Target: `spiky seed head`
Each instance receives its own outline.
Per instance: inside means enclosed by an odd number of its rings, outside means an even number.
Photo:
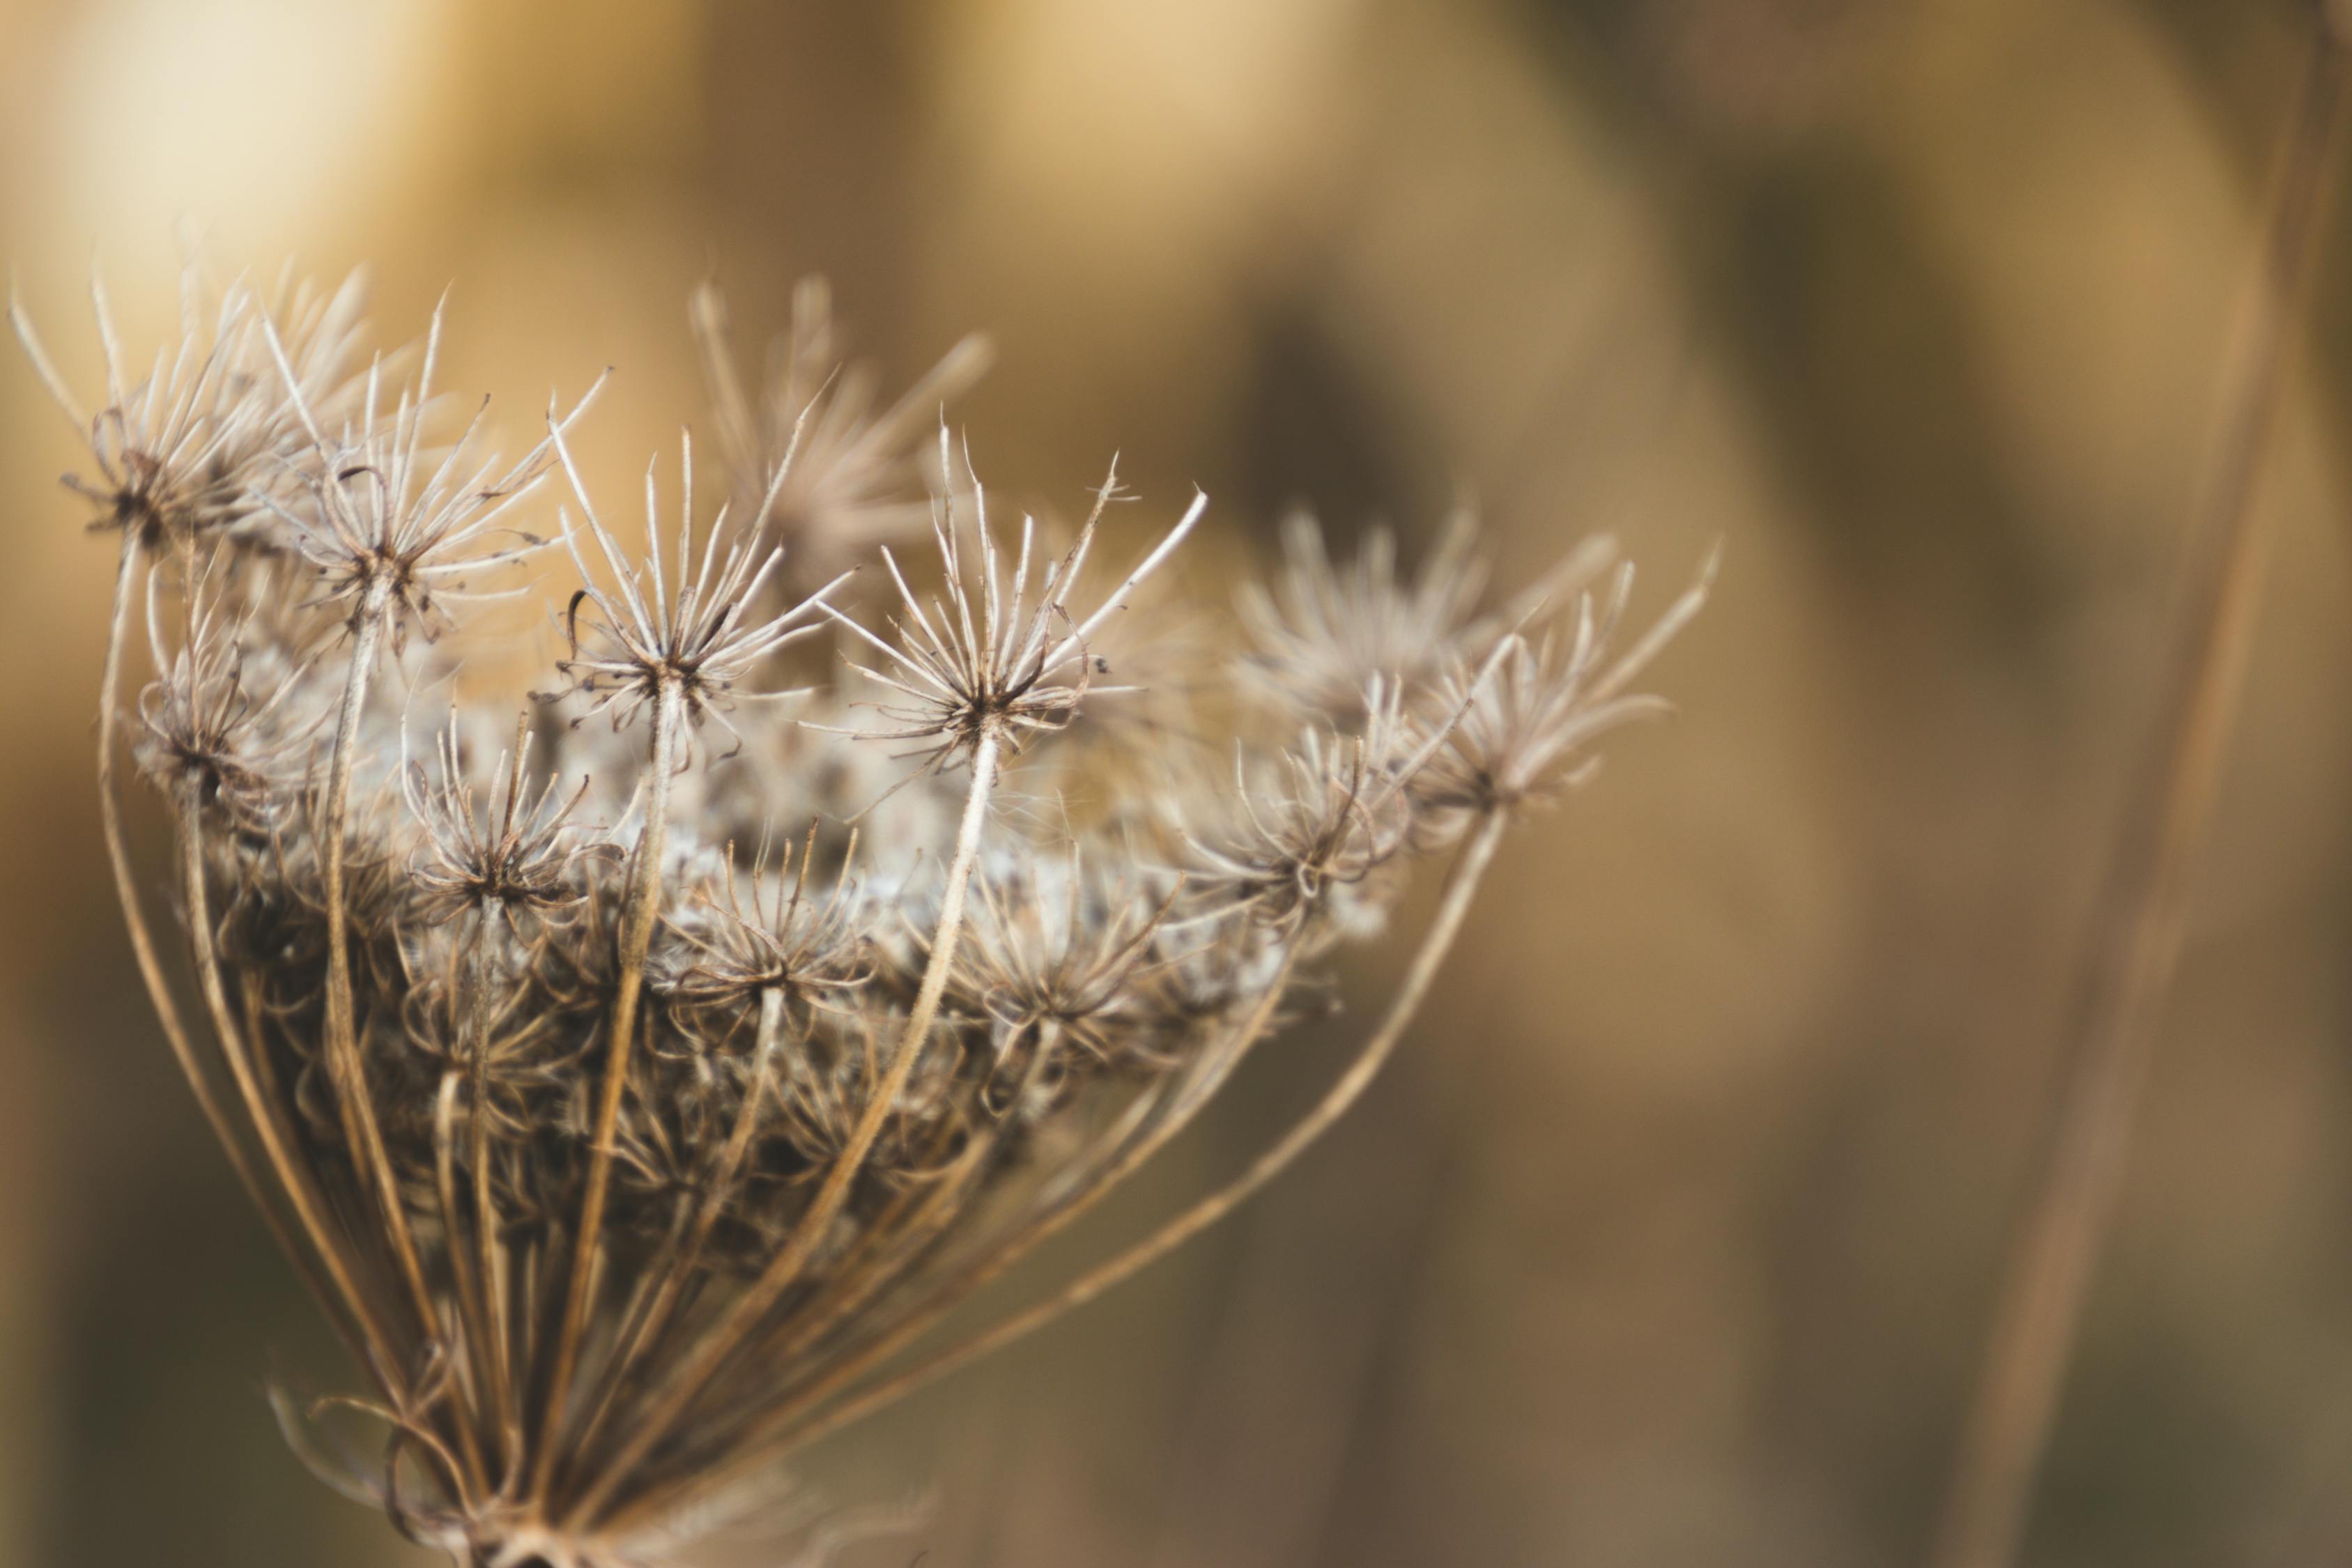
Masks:
[[[731,857],[667,919],[675,942],[663,990],[714,1048],[746,1048],[764,997],[775,994],[795,1033],[805,1036],[819,1013],[838,1014],[856,1005],[856,993],[872,979],[876,969],[864,927],[863,890],[853,879],[855,834],[830,886],[809,887],[818,843],[814,823],[797,854],[787,841],[772,868],[764,844],[748,868],[739,869]]]
[[[585,896],[579,878],[583,860],[610,858],[620,852],[573,819],[592,783],[584,774],[567,792],[552,773],[540,780],[534,793],[528,763],[533,738],[526,722],[518,722],[512,749],[499,756],[492,773],[494,801],[482,803],[467,768],[456,711],[436,739],[436,771],[429,775],[421,763],[405,761],[402,773],[403,797],[423,840],[409,864],[422,920],[434,926],[467,913],[483,914],[525,931],[574,909]]]
[[[265,829],[283,810],[299,784],[304,754],[319,723],[300,711],[304,668],[277,647],[250,640],[251,620],[227,613],[220,602],[221,575],[208,564],[185,584],[177,639],[168,633],[160,605],[161,574],[150,577],[147,621],[150,649],[157,675],[140,699],[136,760],[145,774],[165,791],[193,789],[204,803],[247,831]]]
[[[867,559],[877,545],[921,531],[928,515],[918,462],[925,424],[979,380],[992,355],[985,337],[966,336],[889,406],[877,408],[876,379],[866,367],[844,364],[838,356],[830,289],[821,277],[803,279],[793,291],[790,331],[772,350],[766,384],[749,392],[739,375],[726,301],[712,283],[696,289],[690,310],[729,488],[730,508],[753,528],[771,531],[785,549],[783,582],[804,592]]]
[[[1034,518],[1024,515],[1009,572],[988,517],[986,494],[965,451],[962,462],[969,481],[970,540],[966,540],[962,499],[952,484],[934,504],[933,534],[942,573],[940,595],[929,598],[928,610],[887,546],[880,552],[900,599],[898,611],[886,617],[887,639],[842,610],[825,606],[835,621],[885,659],[883,668],[853,662],[853,667],[893,695],[876,705],[885,726],[851,732],[871,739],[907,743],[929,771],[942,770],[970,756],[985,739],[1014,751],[1037,735],[1060,731],[1074,720],[1100,667],[1087,643],[1182,542],[1206,508],[1199,494],[1174,527],[1110,593],[1083,615],[1070,608],[1074,587],[1091,552],[1104,510],[1118,495],[1116,467],[1095,494],[1092,509],[1070,548],[1058,561],[1039,561]],[[944,425],[940,433],[941,468],[950,468],[952,448]]]
[[[1620,565],[1602,595],[1580,594],[1567,628],[1549,625],[1533,635],[1513,632],[1478,672],[1457,664],[1434,684],[1435,700],[1456,717],[1411,786],[1426,830],[1443,835],[1466,815],[1542,801],[1589,781],[1600,762],[1589,748],[1600,736],[1627,722],[1672,711],[1665,700],[1627,689],[1703,605],[1715,572],[1715,558],[1710,554],[1697,579],[1629,649],[1616,648],[1634,581],[1631,563]]]
[[[1370,720],[1363,700],[1376,679],[1417,697],[1447,670],[1479,665],[1499,638],[1551,602],[1576,592],[1605,570],[1615,550],[1607,536],[1593,536],[1494,609],[1485,602],[1490,566],[1477,552],[1478,526],[1472,512],[1459,509],[1449,517],[1419,572],[1408,577],[1399,570],[1395,535],[1384,527],[1370,530],[1352,560],[1335,562],[1313,514],[1299,510],[1286,517],[1281,529],[1283,566],[1270,585],[1245,582],[1236,605],[1251,648],[1243,665],[1259,691],[1286,710],[1305,711],[1347,731]]]
[[[760,596],[783,560],[781,547],[764,544],[756,531],[732,527],[724,507],[705,532],[700,554],[694,551],[693,456],[690,434],[681,437],[681,507],[674,563],[667,568],[655,465],[649,462],[646,477],[647,550],[640,560],[624,552],[597,512],[560,426],[551,419],[550,437],[581,510],[577,524],[569,508],[559,510],[562,538],[582,579],[563,618],[571,656],[558,665],[591,714],[604,714],[620,730],[667,688],[678,693],[696,724],[713,715],[723,724],[742,682],[776,651],[811,633],[827,595],[839,590],[846,574],[780,614],[763,614]],[[583,543],[583,531],[595,549],[603,572],[593,567]]]
[[[93,268],[89,290],[105,365],[103,402],[89,413],[56,365],[12,289],[9,314],[14,331],[53,399],[89,447],[96,473],[65,476],[64,484],[91,503],[93,528],[121,531],[151,555],[248,530],[264,510],[259,497],[282,484],[286,464],[299,462],[307,445],[295,397],[283,390],[261,338],[270,307],[245,279],[215,291],[194,257],[184,268],[178,338],[161,346],[143,372],[126,363],[104,281]],[[290,359],[302,397],[330,406],[339,395],[362,324],[364,288],[356,272],[331,295],[290,280],[280,289],[281,305],[292,319]]]
[[[264,318],[260,331],[312,448],[302,459],[284,462],[286,476],[307,489],[301,505],[261,490],[256,496],[282,526],[291,548],[317,574],[319,602],[341,606],[353,630],[371,616],[392,626],[397,647],[413,626],[432,640],[449,624],[446,604],[473,593],[468,580],[489,569],[522,560],[544,546],[540,537],[504,526],[505,515],[541,484],[551,458],[552,434],[509,467],[481,448],[487,398],[436,459],[428,437],[446,300],[431,317],[417,375],[385,406],[384,360],[371,363],[349,417],[333,426],[306,400],[300,374],[273,324]],[[593,397],[601,380],[568,416],[576,418]]]

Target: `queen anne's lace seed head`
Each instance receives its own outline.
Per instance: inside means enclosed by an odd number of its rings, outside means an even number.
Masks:
[[[478,1568],[646,1568],[751,1471],[944,1364],[905,1358],[989,1279],[1116,1187],[1225,1085],[1328,945],[1374,931],[1414,858],[1483,824],[1457,861],[1470,879],[1509,815],[1580,778],[1601,732],[1656,706],[1630,685],[1697,605],[1696,589],[1620,653],[1631,578],[1587,593],[1608,546],[1588,545],[1517,598],[1491,605],[1469,534],[1452,529],[1415,575],[1383,534],[1337,563],[1305,522],[1290,526],[1279,586],[1244,594],[1242,630],[1148,649],[1138,668],[1193,700],[1151,708],[1097,746],[1055,739],[1119,687],[1099,645],[1202,516],[1198,498],[1129,574],[1089,590],[1111,483],[1066,549],[991,523],[987,492],[943,431],[929,515],[936,574],[890,552],[780,610],[786,576],[898,527],[907,405],[873,415],[861,389],[824,381],[820,301],[803,298],[792,362],[758,410],[713,369],[736,498],[706,525],[695,516],[689,447],[675,525],[647,483],[646,552],[628,551],[588,497],[568,416],[518,465],[483,457],[485,416],[449,420],[433,392],[443,331],[437,313],[404,384],[382,358],[351,379],[349,299],[233,293],[137,383],[111,371],[89,492],[126,538],[124,594],[143,592],[152,681],[136,705],[132,752],[173,809],[173,891],[201,983],[194,1004],[159,996],[219,1128],[374,1387],[359,1408],[390,1429],[387,1463],[343,1483],[377,1498],[404,1531]],[[566,647],[550,698],[498,745],[512,707],[466,658],[472,580],[552,526],[579,580],[553,612]],[[859,672],[771,705],[815,663],[795,644],[829,624]],[[419,689],[446,685],[449,717],[412,724]],[[571,494],[549,503],[534,487],[557,463]],[[22,321],[40,374],[74,405]],[[952,357],[923,400],[962,380]],[[1272,701],[1217,702],[1237,682]]]
[[[1484,602],[1489,565],[1476,552],[1477,526],[1471,513],[1462,510],[1449,517],[1421,571],[1408,578],[1399,574],[1394,536],[1386,529],[1371,529],[1353,561],[1334,563],[1312,515],[1295,511],[1281,527],[1284,565],[1271,584],[1243,584],[1237,606],[1252,647],[1243,665],[1256,685],[1275,701],[1351,729],[1371,718],[1364,700],[1375,679],[1417,692],[1456,663],[1476,664],[1500,637],[1553,597],[1577,590],[1605,568],[1615,548],[1608,537],[1595,535],[1495,611]]]
[[[782,561],[782,548],[764,544],[756,531],[730,528],[724,509],[706,532],[699,556],[694,551],[691,436],[682,440],[682,500],[675,563],[667,570],[654,465],[648,464],[646,480],[647,550],[641,563],[630,560],[596,513],[559,426],[551,421],[550,431],[604,571],[593,570],[570,510],[560,510],[563,541],[582,578],[564,616],[572,655],[559,666],[592,714],[604,714],[619,730],[666,688],[677,691],[695,722],[715,714],[723,725],[739,685],[775,652],[814,629],[814,614],[847,574],[781,614],[761,613],[761,594]],[[583,607],[593,611],[583,627]]]
[[[1418,761],[1407,754],[1412,739],[1399,687],[1375,678],[1362,697],[1363,731],[1349,736],[1316,725],[1305,731],[1295,748],[1252,769],[1238,752],[1225,825],[1191,837],[1189,874],[1202,892],[1217,901],[1246,910],[1253,919],[1285,929],[1306,929],[1318,916],[1344,915],[1358,906],[1353,894],[1404,848],[1412,820],[1407,786]]]
[[[285,383],[286,395],[312,443],[312,452],[284,466],[307,493],[297,497],[255,492],[283,527],[293,551],[317,572],[320,602],[341,607],[353,630],[373,617],[387,621],[398,645],[413,624],[431,639],[448,624],[445,603],[467,592],[467,579],[541,549],[541,539],[504,527],[501,520],[541,483],[561,426],[551,418],[551,437],[509,468],[479,448],[487,400],[437,458],[427,440],[444,316],[436,308],[425,338],[419,374],[385,408],[383,359],[371,363],[351,415],[338,425],[310,407],[295,362],[266,319],[260,331]],[[593,387],[571,416],[575,418],[594,395]]]
[[[887,407],[877,409],[875,377],[864,367],[844,365],[837,355],[829,288],[822,278],[808,278],[795,288],[789,334],[772,350],[770,376],[755,395],[748,392],[738,374],[726,304],[715,287],[706,283],[694,296],[691,312],[729,485],[730,510],[755,526],[771,530],[786,549],[785,580],[804,593],[867,559],[877,545],[922,531],[928,516],[916,460],[929,421],[982,375],[992,356],[986,339],[969,335]]]
[[[155,595],[151,590],[147,617],[151,654],[158,676],[141,699],[137,759],[147,776],[166,791],[193,790],[204,804],[247,831],[265,829],[285,806],[301,770],[303,753],[317,725],[301,715],[302,670],[278,649],[249,639],[250,623],[224,615],[215,584],[200,577],[186,592],[181,634],[176,643],[166,635]]]
[[[840,1015],[855,1007],[856,993],[873,977],[862,890],[852,879],[856,836],[845,848],[834,881],[811,889],[810,879],[817,851],[817,828],[813,825],[797,855],[788,842],[772,869],[765,847],[740,871],[730,858],[669,920],[673,972],[664,988],[682,1016],[693,1022],[708,1049],[751,1048],[760,1010],[772,995],[796,1034],[806,1035],[818,1013]]]
[[[1301,510],[1286,518],[1280,530],[1284,565],[1271,586],[1244,584],[1239,603],[1243,621],[1255,646],[1245,667],[1276,696],[1329,716],[1359,713],[1368,682],[1377,677],[1416,679],[1439,666],[1455,650],[1455,640],[1475,617],[1485,584],[1486,563],[1474,553],[1475,526],[1465,512],[1451,518],[1416,579],[1399,581],[1394,535],[1387,529],[1372,529],[1353,563],[1334,565],[1314,517]]]
[[[179,335],[142,369],[126,362],[106,289],[94,272],[90,294],[105,363],[104,401],[93,413],[86,410],[51,359],[18,301],[11,300],[11,323],[53,399],[87,440],[96,473],[67,476],[64,483],[92,504],[94,527],[119,529],[150,552],[246,528],[262,511],[262,498],[278,488],[307,444],[298,405],[302,399],[331,407],[341,394],[360,321],[364,289],[357,273],[330,295],[289,282],[278,305],[289,319],[287,365],[299,391],[283,395],[262,338],[270,305],[243,279],[214,294],[194,259],[184,270]]]
[[[518,725],[511,752],[500,755],[492,773],[495,805],[481,804],[465,768],[457,714],[436,738],[436,770],[429,776],[422,763],[410,761],[402,771],[404,801],[424,841],[409,863],[422,920],[435,925],[470,912],[529,929],[575,908],[583,899],[582,860],[614,858],[617,850],[572,820],[591,784],[583,775],[566,795],[559,779],[549,774],[533,789],[527,765],[533,739],[526,723]]]
[[[973,1016],[989,1025],[992,1062],[982,1100],[992,1110],[1038,1116],[1060,1100],[1076,1071],[1157,1061],[1153,993],[1145,983],[1156,935],[1182,891],[1179,879],[1160,900],[1149,899],[1129,875],[1090,869],[1075,840],[1063,858],[1032,858],[981,881],[977,914],[951,984]]]
[[[1016,751],[1031,738],[1067,727],[1103,666],[1087,643],[1181,542],[1206,507],[1199,496],[1179,521],[1109,595],[1082,615],[1069,606],[1073,591],[1092,550],[1105,508],[1118,494],[1115,471],[1097,492],[1093,508],[1073,544],[1057,561],[1041,557],[1034,518],[1024,515],[1015,552],[1008,563],[989,523],[985,487],[971,476],[971,539],[966,539],[955,489],[936,505],[932,529],[943,575],[941,594],[926,606],[887,547],[880,552],[899,597],[899,610],[887,618],[887,639],[852,616],[826,606],[840,624],[883,657],[882,664],[855,667],[894,695],[877,706],[886,727],[857,731],[867,738],[908,743],[936,771],[969,756],[986,740]],[[941,427],[941,468],[949,468],[950,442]]]
[[[1700,577],[1631,648],[1619,653],[1612,647],[1626,613],[1634,579],[1631,563],[1619,567],[1601,599],[1588,592],[1578,596],[1570,628],[1548,627],[1532,638],[1516,631],[1505,639],[1499,658],[1479,673],[1458,664],[1434,685],[1438,702],[1459,717],[1444,724],[1437,749],[1410,784],[1416,803],[1437,826],[1459,819],[1462,814],[1522,805],[1588,782],[1600,764],[1589,747],[1601,735],[1622,724],[1672,711],[1665,700],[1627,689],[1703,604],[1715,567],[1711,558]]]

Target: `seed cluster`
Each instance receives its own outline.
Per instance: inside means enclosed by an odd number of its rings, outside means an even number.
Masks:
[[[1118,577],[1097,571],[1115,481],[1058,548],[1034,519],[1004,526],[960,446],[919,428],[979,368],[976,342],[878,413],[869,379],[835,377],[822,287],[804,287],[777,376],[755,405],[737,383],[716,295],[698,295],[728,504],[701,518],[689,443],[672,522],[647,468],[644,552],[628,547],[581,476],[583,397],[517,463],[485,454],[483,415],[451,422],[435,395],[439,313],[415,352],[362,358],[359,292],[191,279],[182,334],[133,375],[99,296],[108,381],[93,416],[14,310],[33,363],[91,446],[96,473],[69,480],[123,551],[99,742],[110,840],[133,937],[172,1045],[241,1176],[366,1372],[390,1447],[366,1487],[407,1534],[470,1563],[593,1568],[655,1562],[793,1449],[1102,1289],[1233,1206],[1345,1109],[1403,1031],[1511,815],[1587,777],[1600,734],[1659,706],[1629,684],[1700,603],[1696,587],[1620,649],[1632,573],[1593,540],[1516,600],[1493,605],[1466,523],[1412,577],[1383,534],[1342,564],[1297,521],[1271,588],[1244,590],[1234,637],[1184,660],[1136,638],[1124,613],[1202,515],[1202,500]],[[949,1335],[948,1315],[1119,1184],[1193,1118],[1283,1017],[1285,998],[1333,943],[1377,930],[1412,859],[1452,852],[1447,891],[1393,1001],[1330,1096],[1244,1177],[1039,1302]],[[527,589],[532,563],[577,574],[550,605],[564,652],[535,697],[480,695],[459,662],[475,599]],[[156,948],[111,784],[120,751],[162,797],[176,832],[170,889],[196,984],[184,1000]],[[151,682],[133,702],[118,689],[142,628]]]

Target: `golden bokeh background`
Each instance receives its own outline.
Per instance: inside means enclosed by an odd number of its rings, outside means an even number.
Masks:
[[[226,260],[375,268],[378,321],[410,331],[453,282],[451,384],[490,390],[512,430],[610,363],[592,462],[618,484],[699,406],[684,300],[715,275],[744,330],[780,331],[796,276],[825,271],[857,348],[902,385],[969,328],[994,335],[998,366],[962,408],[984,471],[1004,491],[1066,507],[1107,462],[1171,513],[1199,481],[1216,525],[1185,581],[1210,593],[1302,497],[1342,536],[1379,520],[1422,542],[1457,497],[1475,499],[1513,576],[1607,527],[1642,561],[1655,605],[1721,541],[1717,596],[1655,676],[1683,716],[1621,738],[1591,788],[1522,830],[1413,1039],[1356,1116],[1237,1222],[1087,1311],[831,1447],[813,1468],[845,1507],[934,1498],[929,1524],[846,1562],[949,1566],[1869,1568],[1918,1558],[1979,1349],[2002,1237],[2044,1117],[2101,855],[2154,703],[2175,561],[2305,15],[2285,0],[912,0],[770,5],[749,0],[6,0],[0,4],[0,250],[72,375],[94,371],[81,280],[96,254],[135,340],[168,322],[181,218]],[[2119,1214],[2025,1547],[2034,1566],[2336,1563],[2352,1546],[2352,236],[2326,250],[2314,331],[2263,500],[2280,526],[2247,703]],[[12,350],[0,380],[0,1564],[72,1568],[425,1562],[285,1451],[260,1390],[331,1373],[324,1337],[205,1137],[139,994],[101,860],[88,746],[110,556],[53,484],[73,440]],[[1083,1250],[1233,1167],[1321,1081],[1409,933],[1342,973],[1349,1011],[1278,1047]]]

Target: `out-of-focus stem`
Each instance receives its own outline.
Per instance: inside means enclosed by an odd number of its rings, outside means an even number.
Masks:
[[[2189,538],[2189,594],[2162,713],[2131,807],[2115,841],[2075,1016],[2073,1053],[2039,1174],[2013,1239],[1982,1370],[1957,1458],[1932,1562],[1936,1568],[2000,1568],[2012,1561],[2098,1249],[2116,1195],[2158,1016],[2180,947],[2188,880],[2204,840],[2254,628],[2268,531],[2254,500],[2289,371],[2314,260],[2348,61],[2341,20],[2324,6],[2288,124],[2282,168],[2268,207],[2260,268],[2235,337],[2225,379],[2217,455]]]

